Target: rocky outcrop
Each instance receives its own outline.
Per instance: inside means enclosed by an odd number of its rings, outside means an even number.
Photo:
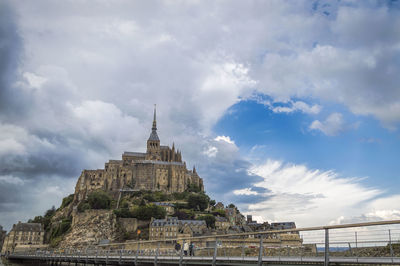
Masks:
[[[74,212],[72,215],[73,217],[72,222],[71,229],[64,237],[60,244],[60,248],[74,248],[87,247],[91,246],[96,245],[102,240],[107,239],[111,241],[115,240],[117,228],[117,223],[116,218],[112,210],[86,210],[85,212],[81,213]]]

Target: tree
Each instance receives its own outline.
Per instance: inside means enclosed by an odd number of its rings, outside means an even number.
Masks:
[[[228,208],[236,208],[236,206],[235,205],[231,203],[231,204],[228,205]]]
[[[211,215],[202,215],[204,216],[200,216],[196,219],[199,220],[203,220],[205,221],[208,228],[215,228],[215,223],[216,219],[215,216]]]
[[[209,197],[206,195],[202,193],[197,193],[199,194],[190,194],[188,198],[188,207],[191,209],[202,211],[204,211],[208,206],[209,201]]]
[[[166,210],[163,208],[159,206],[152,204],[146,204],[148,205],[136,207],[132,212],[132,217],[137,218],[140,220],[149,220],[153,217],[157,219],[161,219],[165,217],[166,215]]]
[[[194,219],[195,215],[194,211],[193,210],[181,209],[179,210],[178,210],[171,216],[176,217],[180,220]]]
[[[51,218],[55,213],[56,211],[55,207],[53,204],[52,208],[46,211],[44,216],[47,217]]]
[[[201,192],[201,191],[200,187],[195,184],[191,184],[189,183],[187,187],[187,191],[191,192],[195,192],[196,193]]]
[[[89,204],[92,209],[109,209],[111,205],[111,198],[106,192],[102,191],[97,191],[90,193],[87,200]]]
[[[61,209],[67,206],[72,202],[74,198],[74,194],[70,194],[70,195],[64,198],[63,197],[62,203],[60,207],[60,209]]]
[[[216,203],[216,201],[214,200],[210,200],[209,204],[212,206],[214,206]]]

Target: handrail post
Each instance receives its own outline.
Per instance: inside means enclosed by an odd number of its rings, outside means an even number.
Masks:
[[[135,259],[135,266],[139,265],[138,264],[138,255],[140,246],[140,242],[137,242],[137,249]]]
[[[260,240],[259,249],[258,262],[258,266],[261,266],[262,264],[263,247],[263,236],[264,235],[260,234]]]
[[[390,229],[388,230],[389,236],[389,240],[390,254],[392,262],[393,262],[394,253],[393,250],[391,238],[391,231]]]
[[[183,262],[183,251],[185,243],[185,240],[183,240],[183,241],[180,252],[179,266],[182,266]]]
[[[327,228],[325,228],[325,259],[324,266],[329,266],[329,229]]]
[[[214,252],[212,264],[214,266],[216,266],[217,250],[218,246],[217,247],[218,243],[218,239],[216,237],[215,243]]]
[[[119,264],[121,264],[122,256],[122,250],[123,249],[119,250],[120,254],[119,259]]]
[[[158,264],[158,258],[160,246],[160,241],[159,243],[158,241],[157,246],[156,252],[154,260],[154,265],[157,266]]]
[[[108,265],[109,251],[108,249],[106,252],[106,265]]]
[[[359,255],[358,246],[358,238],[357,231],[355,231],[355,239],[356,251],[355,249],[356,259],[358,263],[358,253]]]

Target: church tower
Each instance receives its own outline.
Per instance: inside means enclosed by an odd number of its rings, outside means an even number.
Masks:
[[[147,145],[146,160],[161,160],[160,151],[160,141],[157,133],[156,116],[156,104],[154,107],[154,116],[153,120],[152,131],[148,140],[147,141]]]

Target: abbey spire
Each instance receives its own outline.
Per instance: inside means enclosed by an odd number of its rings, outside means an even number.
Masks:
[[[156,105],[154,105],[154,115],[152,127],[152,131],[148,140],[147,141],[147,145],[146,160],[161,160],[160,153],[160,141],[157,133],[156,116]]]
[[[148,140],[148,141],[152,140],[157,141],[159,141],[159,138],[157,133],[156,116],[156,105],[154,105],[154,115],[152,127],[152,131]]]

